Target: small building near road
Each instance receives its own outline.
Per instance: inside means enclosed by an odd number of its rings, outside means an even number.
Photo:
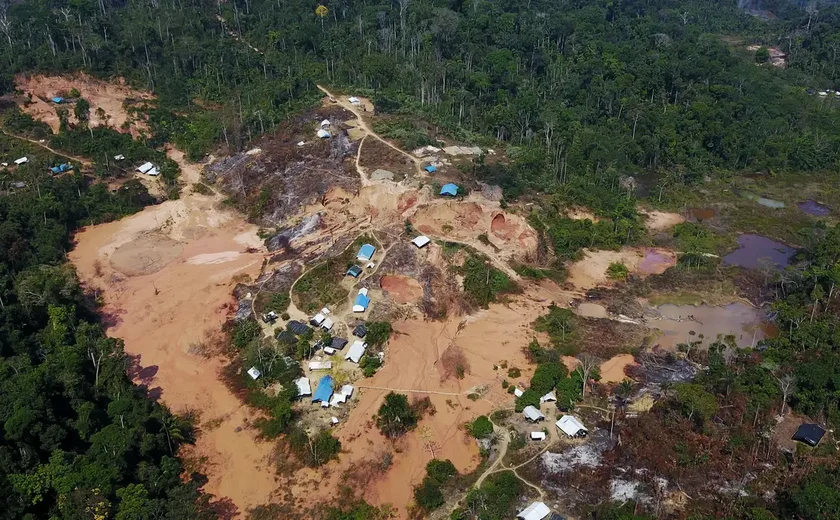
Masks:
[[[551,512],[547,505],[542,502],[533,502],[526,508],[517,514],[516,518],[524,520],[541,520],[547,517]]]
[[[330,370],[332,367],[332,361],[310,361],[308,365],[310,371],[326,370]]]
[[[525,418],[532,422],[538,422],[544,420],[545,418],[544,414],[539,410],[535,407],[531,405],[528,406],[523,409],[523,414]]]
[[[328,331],[332,329],[334,325],[334,321],[330,318],[326,318],[321,324],[321,326],[324,330]]]
[[[366,349],[366,343],[359,341],[355,341],[351,346],[345,356],[345,359],[348,359],[353,362],[358,364],[360,360]]]
[[[534,432],[530,432],[530,439],[533,440],[539,441],[547,439],[546,438],[546,433],[541,431],[532,431]]]
[[[516,398],[520,397],[525,393],[520,388],[516,387],[515,386],[513,394]]]
[[[370,304],[370,299],[367,295],[365,289],[361,289],[354,302],[352,310],[354,312],[365,312]],[[361,292],[365,290],[365,293]]]
[[[357,258],[359,261],[366,262],[370,261],[374,254],[376,249],[373,245],[369,244],[365,244],[361,246],[361,247],[357,255]]]
[[[454,197],[457,196],[458,190],[458,186],[452,183],[448,183],[441,187],[440,194],[442,196],[450,196]]]
[[[429,164],[424,167],[424,170],[429,173],[433,173],[437,171],[437,169],[433,164]]]
[[[793,436],[792,439],[796,441],[801,442],[813,447],[817,446],[827,431],[820,426],[812,423],[802,423]]]
[[[423,235],[419,235],[421,236],[416,237],[412,240],[412,244],[413,244],[418,248],[422,248],[429,244],[431,241],[429,238]]]
[[[557,400],[555,392],[552,390],[540,398],[540,402],[542,403],[547,402],[556,402]]]
[[[319,381],[313,396],[312,398],[312,402],[324,402],[328,403],[334,392],[334,381],[332,377],[328,375],[324,375]]]
[[[136,168],[137,171],[144,174],[149,172],[150,171],[154,168],[154,165],[150,162],[146,162]]]
[[[72,165],[68,163],[62,163],[57,166],[51,167],[50,170],[53,174],[58,174],[67,172],[73,169]]]
[[[311,385],[309,379],[306,377],[301,377],[294,381],[298,389],[298,397],[308,396],[312,395]]]
[[[346,274],[355,278],[357,278],[364,271],[361,267],[357,265],[352,265],[348,270]]]
[[[315,326],[315,327],[319,326],[325,321],[325,317],[322,313],[318,313],[310,319],[310,325]]]
[[[358,97],[352,96],[347,100],[352,104],[355,105],[359,105],[361,104],[361,100]]]
[[[588,432],[587,428],[575,417],[570,415],[564,415],[555,423],[558,429],[571,438],[581,438],[586,436]]]
[[[364,323],[362,323],[358,325],[353,329],[353,335],[360,338],[364,338],[366,336],[367,332],[366,327]]]
[[[347,339],[337,337],[333,337],[331,341],[330,347],[336,350],[341,350],[347,345],[348,341]]]

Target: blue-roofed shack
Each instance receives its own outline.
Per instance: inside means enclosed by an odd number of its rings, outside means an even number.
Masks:
[[[458,186],[452,183],[449,183],[442,186],[440,193],[441,196],[453,196],[451,197],[457,196],[458,190]]]
[[[429,173],[433,173],[437,171],[437,169],[434,165],[430,164],[426,166],[423,169]]]
[[[50,168],[51,172],[55,174],[64,173],[73,169],[72,165],[68,163],[64,163],[57,166],[53,167]]]
[[[375,251],[375,247],[369,244],[365,244],[361,246],[361,247],[357,256],[358,259],[364,261],[369,261],[373,256]]]
[[[358,294],[355,300],[353,307],[353,312],[365,312],[370,303],[370,298],[364,294]]]
[[[51,98],[52,103],[60,104],[65,100],[61,97],[55,97]]]
[[[362,272],[363,271],[361,267],[357,265],[352,265],[348,270],[346,274],[355,278],[357,278]]]
[[[313,395],[312,402],[328,402],[332,396],[334,391],[334,382],[332,376],[326,375],[321,378]]]

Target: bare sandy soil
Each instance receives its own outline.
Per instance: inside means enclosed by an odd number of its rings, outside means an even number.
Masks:
[[[76,246],[69,255],[86,287],[99,289],[105,301],[102,311],[110,325],[109,335],[124,339],[126,352],[137,360],[141,383],[148,385],[150,396],[159,398],[177,413],[192,410],[199,413],[202,426],[196,445],[185,450],[190,457],[200,461],[209,479],[205,489],[224,503],[229,502],[241,511],[267,502],[276,485],[267,460],[272,445],[257,440],[253,431],[244,427],[254,414],[218,380],[222,359],[199,356],[202,344],[213,343],[229,313],[233,280],[243,276],[254,277],[259,273],[263,255],[247,252],[262,247],[255,228],[247,224],[236,214],[217,208],[218,201],[212,197],[185,193],[181,199],[166,202],[120,221],[86,228],[76,235]],[[198,174],[195,167],[182,162],[185,178]]]
[[[46,123],[57,133],[59,126],[59,120],[56,110],[57,105],[53,104],[50,99],[57,96],[67,96],[73,88],[77,89],[81,96],[90,103],[90,126],[106,125],[122,132],[123,125],[128,123],[132,134],[136,136],[140,130],[147,130],[145,123],[130,116],[125,106],[126,100],[148,101],[154,99],[151,94],[131,89],[121,77],[113,82],[105,82],[83,73],[78,73],[70,76],[20,75],[15,77],[16,88],[32,96],[32,103],[22,105],[23,111]],[[71,122],[77,122],[73,113],[72,104],[62,105],[68,108]],[[100,107],[105,113],[101,118],[96,112]]]
[[[317,482],[317,490],[307,485],[294,488],[293,496],[299,511],[312,507],[340,484],[349,485],[368,500],[378,504],[390,503],[398,509],[398,518],[407,518],[407,506],[413,498],[413,488],[425,475],[425,465],[431,458],[450,459],[462,473],[474,470],[480,460],[476,443],[462,430],[462,425],[480,415],[489,413],[495,409],[513,405],[513,397],[501,388],[501,380],[507,377],[505,371],[494,367],[506,361],[509,366],[522,367],[524,381],[531,377],[532,369],[522,351],[533,337],[528,323],[545,312],[548,304],[539,292],[527,292],[521,300],[509,306],[496,305],[464,320],[451,319],[444,322],[404,321],[395,323],[395,334],[389,345],[384,366],[373,378],[357,381],[359,399],[347,421],[335,430],[345,450],[340,459],[320,471],[302,470],[290,482]],[[397,391],[423,391],[432,393],[409,393],[412,398],[429,397],[436,411],[423,419],[417,428],[395,444],[381,436],[371,420],[388,392],[385,388]],[[467,368],[464,379],[458,380],[448,362],[453,356],[445,354],[448,349],[457,349]],[[398,451],[389,470],[370,473],[372,464],[381,458],[383,449]],[[482,397],[475,402],[466,397],[474,391]]]
[[[411,277],[399,275],[386,275],[381,278],[380,283],[382,290],[396,302],[400,304],[413,303],[423,296],[423,287],[418,281]]]
[[[584,258],[572,264],[569,268],[569,280],[579,289],[584,291],[598,286],[608,285],[612,282],[607,275],[607,269],[611,263],[623,263],[632,273],[642,276],[660,274],[670,267],[676,264],[676,256],[672,251],[656,248],[635,248],[625,247],[618,251],[600,250],[596,251],[584,250]]]
[[[677,213],[672,213],[655,210],[640,210],[640,213],[646,217],[645,225],[649,232],[658,232],[667,230],[685,221],[685,217]]]
[[[612,358],[600,365],[600,371],[601,379],[600,381],[602,384],[617,383],[629,378],[625,375],[625,368],[636,363],[632,354],[622,354]]]

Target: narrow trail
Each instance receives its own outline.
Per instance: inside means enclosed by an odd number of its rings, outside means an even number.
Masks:
[[[359,128],[366,132],[366,134],[371,136],[394,150],[407,157],[415,164],[416,172],[420,177],[425,176],[425,170],[423,170],[423,165],[420,159],[403,150],[385,139],[372,130],[362,116],[362,115],[355,106],[336,97],[328,90],[321,85],[316,85],[318,89],[325,93],[329,97],[336,100],[338,104],[355,115],[359,122]],[[360,170],[359,161],[359,156],[361,152],[361,144],[357,155],[356,166],[360,174],[364,177],[364,173]]]
[[[28,142],[44,149],[56,155],[79,163],[85,166],[91,166],[93,163],[89,160],[79,157],[70,155],[56,150],[46,144],[30,138],[11,133],[0,127],[0,133],[12,138]]]

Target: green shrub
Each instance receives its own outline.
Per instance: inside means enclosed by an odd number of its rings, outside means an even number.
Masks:
[[[393,331],[391,323],[385,322],[370,322],[366,325],[367,333],[365,340],[369,346],[380,347],[387,343]]]
[[[607,270],[607,275],[610,279],[617,280],[625,280],[629,275],[629,270],[627,266],[623,263],[619,262],[612,262],[609,266]]]
[[[511,367],[508,371],[508,377],[512,378],[513,379],[519,378],[521,375],[521,370],[515,367]]]
[[[243,349],[252,341],[260,337],[262,333],[260,326],[254,319],[246,319],[236,324],[233,330],[232,339],[233,345],[239,350]]]
[[[439,485],[434,482],[429,478],[425,478],[420,485],[414,489],[414,495],[416,503],[424,510],[428,512],[438,508],[444,504],[444,498]]]
[[[486,257],[475,254],[470,254],[465,261],[462,270],[464,275],[463,288],[467,299],[475,305],[486,308],[491,303],[496,302],[499,295],[511,292],[516,289],[516,284],[503,272],[493,267]]]
[[[360,360],[359,365],[365,378],[372,377],[381,365],[381,359],[376,355],[372,355],[364,354]]]
[[[390,438],[395,438],[404,434],[415,427],[419,419],[418,415],[414,409],[410,406],[406,395],[390,392],[385,396],[385,400],[379,409],[376,418],[376,423],[383,435]]]
[[[482,439],[491,435],[494,430],[491,422],[487,416],[482,415],[476,418],[469,426],[469,430],[473,437],[477,439]]]
[[[443,460],[433,459],[426,464],[427,477],[440,485],[445,484],[449,479],[457,474],[457,470],[453,464],[449,459]]]

